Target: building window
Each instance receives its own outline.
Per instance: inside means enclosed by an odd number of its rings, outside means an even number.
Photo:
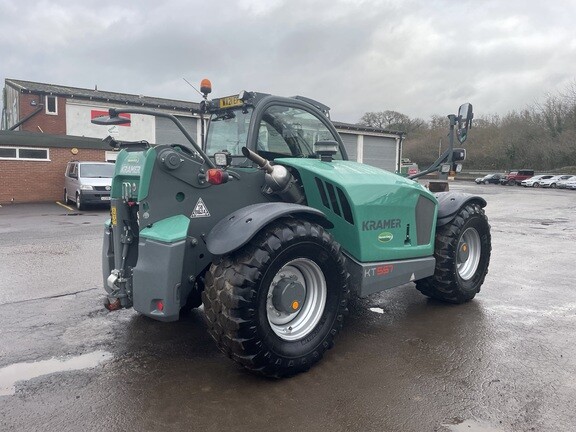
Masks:
[[[49,160],[49,150],[47,149],[34,148],[14,147],[0,147],[0,160],[38,160],[45,161]]]
[[[51,96],[47,95],[45,98],[45,102],[46,114],[55,115],[59,114],[58,113],[58,105],[57,103],[58,101],[56,96]]]

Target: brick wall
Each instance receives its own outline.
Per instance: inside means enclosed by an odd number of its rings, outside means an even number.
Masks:
[[[32,94],[20,94],[20,119],[22,119],[36,110],[42,104],[44,104],[41,111],[28,120],[20,126],[20,130],[24,131],[57,135],[66,135],[66,98],[57,97],[57,115],[46,114],[45,97]],[[37,104],[31,105],[32,101]]]
[[[31,202],[63,201],[64,175],[67,162],[71,160],[88,161],[105,161],[105,151],[94,149],[79,149],[78,154],[73,156],[69,148],[49,148],[49,161],[0,160],[0,204]]]

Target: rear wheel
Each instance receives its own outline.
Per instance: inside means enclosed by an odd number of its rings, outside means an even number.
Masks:
[[[436,269],[434,275],[416,282],[416,288],[426,296],[451,303],[463,303],[473,299],[480,290],[488,270],[491,251],[491,243],[490,226],[482,208],[477,204],[468,204],[462,208],[452,222],[437,229],[435,247]]]
[[[273,223],[261,232],[248,244],[212,265],[206,276],[206,288],[203,294],[203,300],[209,332],[225,354],[248,369],[266,376],[277,377],[289,376],[307,370],[322,358],[325,351],[333,346],[334,339],[342,326],[349,296],[348,277],[340,247],[322,227],[312,223],[290,219],[283,219]]]
[[[513,180],[509,180],[507,184],[510,186],[513,186],[517,183]]]
[[[65,188],[63,198],[64,204],[68,205],[71,201],[69,197],[68,196],[67,190]]]

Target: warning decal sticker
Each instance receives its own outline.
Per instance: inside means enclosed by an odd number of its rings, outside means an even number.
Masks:
[[[210,217],[210,213],[205,204],[201,198],[199,198],[192,213],[190,217],[192,218],[205,217]]]

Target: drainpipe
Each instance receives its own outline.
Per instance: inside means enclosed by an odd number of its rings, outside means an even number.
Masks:
[[[33,112],[25,117],[21,120],[8,129],[9,130],[14,130],[18,127],[37,114],[41,111],[42,111],[44,106],[43,104],[39,104],[37,109]]]

